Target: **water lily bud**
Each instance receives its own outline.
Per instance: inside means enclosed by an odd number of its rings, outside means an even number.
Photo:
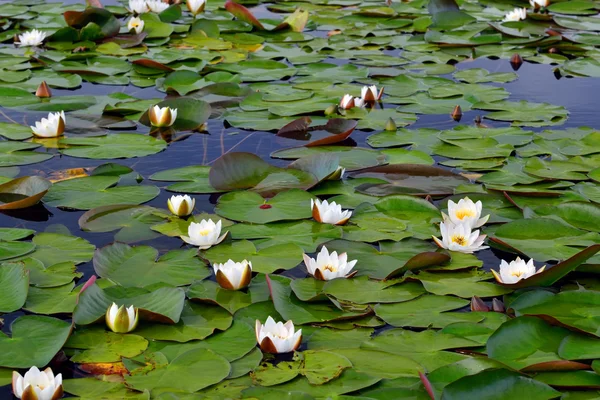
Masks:
[[[327,116],[333,114],[337,111],[338,106],[336,105],[331,105],[325,109],[324,114]]]
[[[470,305],[471,311],[475,312],[479,311],[484,312],[489,312],[490,310],[488,306],[484,303],[482,299],[477,296],[473,296]]]
[[[321,201],[318,199],[315,200],[311,199],[312,217],[318,222],[339,225],[344,225],[348,221],[352,214],[350,210],[343,211],[340,205],[335,202],[328,203],[327,200]]]
[[[222,288],[229,290],[238,290],[246,287],[250,284],[252,276],[252,263],[244,259],[242,262],[235,262],[230,259],[226,263],[222,264],[217,263],[213,264],[213,267],[217,281]]]
[[[13,371],[12,380],[12,388],[14,396],[19,399],[28,400],[56,400],[63,397],[62,374],[54,375],[52,369],[48,367],[44,371],[40,371],[36,366],[32,366],[22,377],[18,372]]]
[[[324,179],[325,180],[338,180],[342,179],[345,172],[345,168],[340,166],[338,166],[336,170]]]
[[[397,126],[394,120],[390,117],[386,123],[385,127],[383,128],[387,131],[395,131],[397,130]]]
[[[43,42],[47,36],[47,33],[36,29],[33,29],[17,36],[19,41],[15,41],[15,44],[21,47],[28,46],[40,46]]]
[[[355,107],[354,97],[348,94],[345,94],[340,101],[339,106],[342,109],[350,109],[354,107]]]
[[[192,222],[188,228],[188,236],[180,236],[184,241],[195,246],[198,246],[202,251],[222,242],[226,236],[227,232],[219,237],[222,223],[220,219],[216,224],[211,220],[208,220],[203,220],[199,223]]]
[[[52,96],[51,91],[49,87],[45,81],[42,81],[38,87],[36,91],[35,95],[40,98],[49,98]]]
[[[491,270],[492,273],[497,281],[504,284],[513,284],[518,282],[523,279],[526,279],[536,274],[544,271],[545,265],[536,271],[532,258],[527,263],[518,256],[515,260],[508,263],[504,260],[501,260],[499,271]]]
[[[273,318],[269,316],[263,326],[259,320],[256,320],[255,329],[256,338],[260,348],[263,352],[275,354],[288,353],[295,350],[300,346],[302,339],[302,329],[295,331],[293,323],[291,320],[287,321],[284,325],[282,322],[275,322]]]
[[[338,255],[336,251],[334,251],[330,254],[325,246],[323,246],[316,259],[311,258],[305,254],[303,256],[304,262],[309,273],[317,279],[325,281],[337,278],[347,278],[351,277],[357,273],[357,271],[350,273],[350,272],[357,262],[357,260],[347,261],[347,253],[342,253]]]
[[[502,301],[498,300],[499,299],[494,298],[492,302],[492,307],[493,311],[501,313],[504,313],[505,311],[505,307]]]
[[[107,326],[114,332],[119,333],[127,333],[133,331],[136,327],[138,323],[138,309],[133,307],[132,305],[126,309],[124,305],[118,306],[113,302],[111,306],[107,310],[105,317]]]
[[[517,53],[516,53],[511,57],[510,61],[511,67],[512,67],[514,71],[516,71],[520,68],[523,63],[523,60],[521,56]]]
[[[34,126],[30,126],[33,134],[38,137],[43,138],[49,138],[61,136],[64,132],[66,120],[65,116],[64,111],[60,111],[62,112],[49,113],[47,118],[42,118],[41,121],[36,121]]]
[[[464,223],[455,225],[450,221],[440,222],[441,240],[434,236],[433,237],[434,242],[441,248],[464,253],[471,253],[488,248],[488,246],[482,246],[487,235],[480,235],[478,230],[472,232],[470,226]]]
[[[186,3],[188,10],[195,16],[200,13],[203,12],[205,8],[206,2],[205,0],[187,0]]]
[[[157,105],[149,108],[148,115],[151,125],[157,127],[168,127],[172,125],[175,121],[177,117],[177,109],[172,109],[169,107],[162,107],[162,108]]]
[[[461,120],[462,116],[462,110],[460,106],[461,105],[456,105],[454,109],[451,114],[452,119],[458,122]]]
[[[188,195],[175,195],[168,199],[168,207],[171,212],[172,213],[177,216],[182,217],[190,215],[193,211],[195,204],[195,200]]]

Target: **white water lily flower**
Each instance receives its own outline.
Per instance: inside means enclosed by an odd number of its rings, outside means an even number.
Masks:
[[[188,10],[195,16],[200,13],[204,11],[206,3],[206,0],[187,0],[186,3]]]
[[[12,382],[12,390],[16,398],[26,400],[55,400],[63,397],[62,374],[54,375],[52,370],[48,367],[44,371],[40,371],[36,366],[32,366],[22,377],[18,372],[13,371]]]
[[[136,14],[140,14],[145,13],[149,11],[149,8],[147,3],[146,0],[129,0],[129,11]]]
[[[366,106],[366,104],[364,100],[363,99],[359,97],[355,97],[354,99],[354,103],[355,107],[361,108]]]
[[[273,318],[269,316],[263,326],[258,319],[256,321],[255,328],[256,338],[261,350],[264,352],[275,354],[282,353],[287,353],[295,350],[300,346],[302,338],[302,330],[294,331],[294,326],[292,321],[290,320],[284,324],[281,322],[275,322]]]
[[[252,263],[246,260],[239,262],[235,262],[230,259],[225,264],[214,263],[213,266],[217,281],[222,288],[230,290],[238,290],[247,287],[250,283],[252,276]]]
[[[352,214],[352,211],[348,210],[343,211],[341,206],[334,202],[329,203],[325,200],[321,202],[319,199],[315,200],[311,199],[312,217],[318,222],[339,225],[344,225],[348,221]]]
[[[483,242],[487,235],[479,235],[479,230],[472,232],[470,226],[466,224],[459,224],[455,225],[448,221],[440,223],[440,229],[442,238],[441,242],[437,237],[433,236],[433,239],[439,247],[453,251],[467,253],[471,253],[488,248],[488,246],[482,246]]]
[[[383,94],[384,88],[382,87],[380,91],[378,91],[376,85],[373,85],[369,86],[364,86],[361,90],[361,96],[364,102],[369,103],[371,103],[380,100]]]
[[[503,22],[508,22],[525,20],[527,16],[527,12],[526,8],[515,8],[514,10],[506,14],[505,19],[504,17]]]
[[[530,5],[536,10],[540,8],[541,7],[548,7],[550,4],[550,0],[529,0]]]
[[[482,207],[482,202],[478,201],[475,203],[467,197],[464,198],[455,203],[451,200],[448,201],[448,215],[442,213],[444,221],[448,220],[455,225],[462,223],[468,225],[472,229],[480,227],[486,223],[490,216],[481,217]]]
[[[227,232],[221,236],[220,235],[222,224],[220,220],[215,224],[212,220],[203,220],[199,223],[192,222],[188,228],[188,236],[180,236],[184,241],[195,246],[197,246],[202,250],[208,249],[212,246],[220,243],[226,236]]]
[[[188,195],[175,195],[168,199],[168,207],[171,212],[175,215],[181,217],[187,216],[191,214],[195,206],[195,200]]]
[[[350,272],[357,262],[357,260],[347,261],[347,253],[337,254],[336,250],[330,254],[324,245],[321,250],[317,255],[316,260],[305,254],[303,256],[305,264],[309,273],[315,277],[316,279],[325,281],[337,278],[347,278],[352,276],[358,271]]]
[[[35,136],[43,138],[49,138],[61,136],[64,132],[66,121],[64,111],[60,111],[62,112],[49,113],[47,118],[42,118],[41,121],[36,121],[34,126],[30,126],[32,131]]]
[[[170,5],[160,0],[147,0],[146,3],[151,12],[159,13],[167,9]]]
[[[355,104],[354,97],[348,94],[345,94],[340,101],[339,106],[341,108],[346,110],[355,107]]]
[[[143,30],[145,24],[143,20],[142,20],[138,17],[131,17],[128,22],[127,29],[128,27],[128,31],[130,31],[134,30],[136,34],[140,34]]]
[[[516,283],[523,279],[527,279],[535,274],[542,272],[545,268],[545,265],[536,271],[532,258],[527,263],[518,256],[515,260],[508,263],[504,260],[501,261],[499,271],[491,270],[491,271],[495,278],[499,283],[510,284]]]
[[[138,309],[133,307],[133,305],[127,308],[123,304],[119,307],[114,301],[105,314],[106,325],[114,332],[119,333],[127,333],[133,331],[136,327],[138,323]]]
[[[177,109],[172,109],[169,107],[162,107],[162,108],[157,105],[149,108],[148,116],[150,121],[153,126],[158,127],[168,127],[172,125],[175,121],[177,117]]]
[[[18,42],[15,40],[15,44],[22,46],[40,46],[43,42],[47,36],[47,33],[36,29],[33,29],[22,34],[18,35]]]

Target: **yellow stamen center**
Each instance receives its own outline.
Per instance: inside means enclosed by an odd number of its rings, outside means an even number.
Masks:
[[[139,23],[135,22],[134,21],[131,25],[133,26],[131,27],[137,28],[139,25]]]
[[[451,241],[461,246],[465,246],[467,243],[467,241],[465,237],[461,235],[455,235],[451,237]]]
[[[459,210],[458,209],[455,214],[458,219],[462,220],[467,217],[471,217],[475,215],[475,214],[472,209],[464,208]]]
[[[323,270],[327,270],[331,272],[337,272],[337,268],[335,266],[328,264],[323,267]]]
[[[198,233],[202,236],[206,236],[209,235],[211,231],[208,229],[204,229],[206,230],[202,230]]]
[[[522,276],[524,272],[522,271],[513,271],[511,274],[511,276],[514,276],[518,278]]]

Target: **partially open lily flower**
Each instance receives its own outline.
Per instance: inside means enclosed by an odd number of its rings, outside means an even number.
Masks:
[[[384,88],[382,87],[380,91],[377,90],[377,86],[376,85],[372,85],[370,86],[364,86],[361,90],[361,94],[362,100],[366,103],[372,103],[380,100],[383,94]]]
[[[230,290],[238,290],[246,287],[250,284],[252,276],[252,263],[246,260],[239,262],[235,262],[230,259],[225,264],[214,263],[213,267],[217,281],[222,288]]]
[[[147,0],[146,3],[150,11],[154,12],[155,13],[159,13],[167,9],[170,5],[160,0]]]
[[[143,30],[145,22],[142,20],[138,17],[131,17],[128,22],[127,28],[130,32],[133,31],[137,34],[140,34]]]
[[[503,22],[513,22],[518,21],[525,20],[527,16],[527,12],[526,8],[515,8],[514,10],[506,14],[505,19],[504,17]]]
[[[285,323],[279,322],[276,323],[273,318],[269,316],[263,326],[259,320],[256,320],[255,328],[256,338],[261,350],[264,352],[275,354],[282,353],[287,353],[295,350],[300,346],[302,338],[302,330],[300,329],[295,332],[293,322],[290,320]]]
[[[36,121],[34,126],[30,126],[33,134],[38,137],[43,138],[51,138],[60,136],[64,133],[66,121],[64,111],[60,111],[62,112],[49,113],[47,118],[42,118],[41,121]]]
[[[355,107],[360,108],[362,108],[366,106],[366,105],[365,101],[361,98],[357,97],[354,98],[354,103]]]
[[[136,327],[138,323],[138,309],[133,307],[133,305],[127,308],[123,305],[119,306],[113,302],[111,306],[107,310],[105,317],[107,326],[115,333],[127,333],[133,331]]]
[[[168,199],[168,207],[171,212],[172,213],[177,216],[182,217],[190,215],[192,213],[195,206],[195,200],[188,195],[175,195]]]
[[[464,198],[455,203],[451,200],[448,201],[448,215],[442,213],[444,221],[448,220],[454,224],[460,224],[462,223],[467,225],[472,229],[480,227],[486,223],[490,216],[481,217],[482,207],[482,202],[478,201],[475,203],[467,197]]]
[[[47,36],[47,33],[36,29],[33,29],[22,34],[18,35],[18,41],[15,41],[15,44],[22,47],[25,46],[40,46],[43,42]]]
[[[440,228],[442,239],[440,241],[437,237],[433,236],[433,239],[437,245],[441,248],[464,253],[471,253],[488,248],[488,246],[484,246],[482,245],[487,235],[480,235],[478,230],[472,232],[470,226],[466,224],[459,224],[455,225],[448,221],[440,223]]]
[[[548,7],[550,4],[550,0],[529,0],[529,2],[533,9],[537,11],[538,10],[542,7]]]
[[[216,224],[211,220],[203,220],[199,223],[192,222],[188,228],[188,236],[180,236],[184,241],[195,246],[198,246],[202,251],[223,241],[227,233],[226,231],[221,237],[220,235],[222,223],[220,219]]]
[[[321,250],[317,255],[316,260],[305,254],[303,256],[305,264],[309,273],[315,277],[316,279],[325,281],[337,278],[349,278],[356,274],[357,270],[350,274],[350,272],[357,262],[357,260],[347,261],[347,253],[337,254],[336,250],[330,254],[324,245]]]
[[[206,0],[187,0],[186,3],[187,7],[191,14],[195,16],[200,13],[204,11],[206,3]]]
[[[157,105],[149,108],[148,116],[150,121],[153,126],[158,127],[168,127],[172,125],[175,121],[177,117],[177,109],[172,109],[169,107],[162,107],[162,108]]]
[[[138,15],[149,11],[149,8],[147,3],[146,0],[129,0],[129,5],[128,10],[133,13]]]
[[[504,260],[501,261],[499,271],[491,270],[492,273],[497,281],[504,284],[513,284],[518,282],[523,279],[526,279],[545,270],[545,265],[536,271],[532,258],[527,263],[518,256],[515,260],[508,263]]]
[[[335,202],[328,203],[327,200],[320,201],[319,199],[315,200],[311,200],[312,217],[318,222],[339,225],[344,225],[348,221],[352,214],[351,210],[342,210],[342,207]]]
[[[26,400],[56,400],[63,397],[62,374],[54,375],[51,368],[47,368],[41,372],[36,366],[32,366],[22,377],[18,372],[13,371],[12,380],[12,390],[16,398]]]
[[[345,94],[342,98],[339,104],[339,107],[346,110],[355,107],[355,104],[354,97],[348,94]]]

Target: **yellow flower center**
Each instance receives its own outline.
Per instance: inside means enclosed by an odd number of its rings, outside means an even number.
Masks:
[[[455,235],[451,237],[451,241],[461,246],[465,246],[467,243],[467,241],[465,237],[461,235]]]
[[[524,272],[522,271],[513,271],[511,274],[511,276],[514,276],[518,278],[522,276]]]
[[[475,215],[475,214],[472,209],[464,208],[459,210],[458,209],[455,214],[458,219],[462,220],[467,217],[471,217]]]
[[[207,229],[203,230],[202,230],[198,233],[202,236],[206,236],[210,234],[211,230]]]
[[[139,25],[139,23],[135,22],[134,21],[131,25],[133,26],[131,27],[137,28]]]
[[[328,264],[323,267],[323,270],[327,270],[331,272],[337,272],[337,268],[335,266]]]

